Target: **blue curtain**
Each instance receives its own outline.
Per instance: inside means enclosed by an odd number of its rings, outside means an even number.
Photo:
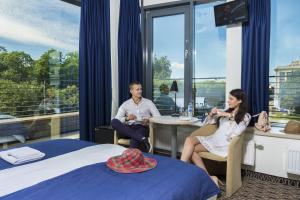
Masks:
[[[79,88],[80,100],[79,104],[80,106],[79,110],[80,120],[80,139],[90,141],[94,141],[94,129],[96,126],[109,125],[111,118],[111,89],[112,91],[111,82],[111,72],[110,49],[110,9],[109,0],[81,0],[81,14],[79,48]]]
[[[121,0],[120,5],[119,25],[118,40],[118,60],[119,92],[119,104],[121,104],[126,100],[130,98],[130,96],[128,88],[128,84],[134,80],[142,82],[142,45],[141,41],[140,18],[140,13],[139,0]]]
[[[270,0],[248,0],[249,6],[249,19],[248,23],[244,24],[242,30],[242,88],[246,93],[248,97],[248,106],[250,114],[256,114],[264,110],[268,112],[269,96],[269,59],[270,37],[270,28],[271,4]]]

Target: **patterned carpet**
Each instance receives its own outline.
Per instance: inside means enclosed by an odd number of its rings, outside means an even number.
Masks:
[[[271,176],[247,171],[243,177],[243,185],[232,197],[228,198],[225,195],[225,186],[220,186],[221,190],[221,195],[217,200],[225,200],[229,199],[236,200],[300,200],[300,181],[295,181],[287,179],[276,177]]]

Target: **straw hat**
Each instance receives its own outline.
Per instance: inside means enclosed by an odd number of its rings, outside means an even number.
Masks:
[[[106,164],[107,166],[108,167],[114,171],[121,173],[136,173],[146,171],[156,167],[157,163],[155,159],[147,157],[144,157],[143,153],[138,149],[133,148],[129,148],[122,153],[122,155],[113,157],[108,160]]]
[[[284,130],[281,131],[288,134],[300,134],[300,122],[292,120],[288,122],[285,127]]]

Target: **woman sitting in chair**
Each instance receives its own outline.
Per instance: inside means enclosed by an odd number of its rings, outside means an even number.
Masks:
[[[247,107],[246,96],[243,90],[239,89],[235,89],[230,92],[228,103],[229,108],[225,111],[215,108],[213,108],[207,117],[204,121],[204,125],[209,124],[215,124],[219,127],[212,135],[206,136],[187,137],[184,145],[181,157],[182,161],[188,162],[192,161],[195,165],[203,169],[207,172],[207,170],[201,158],[198,154],[200,152],[210,152],[219,156],[225,157],[227,156],[228,148],[230,141],[232,137],[240,135],[244,131],[248,125],[250,121],[251,117],[247,112]],[[211,176],[211,177],[217,185],[218,180],[216,176]]]

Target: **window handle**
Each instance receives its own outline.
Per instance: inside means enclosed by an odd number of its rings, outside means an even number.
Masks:
[[[184,55],[185,59],[189,58],[188,57],[188,53],[189,53],[188,49],[186,49]]]

